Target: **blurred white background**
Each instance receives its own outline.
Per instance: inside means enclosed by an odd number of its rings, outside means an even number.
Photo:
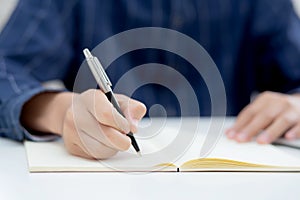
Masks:
[[[300,18],[300,0],[292,0],[294,4],[295,9],[299,16]],[[1,1],[2,0],[0,0],[0,1]]]

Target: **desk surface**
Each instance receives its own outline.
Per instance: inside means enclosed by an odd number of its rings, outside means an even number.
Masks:
[[[23,144],[0,138],[0,199],[6,200],[19,199],[78,199],[164,199],[190,199],[194,198],[215,199],[293,199],[299,199],[300,195],[299,184],[300,186],[300,173],[198,173],[144,173],[140,174],[126,173],[45,173],[31,174],[28,172],[26,156]],[[279,147],[284,150],[300,158],[300,151],[284,147]],[[208,122],[205,118],[200,122],[204,127]],[[171,119],[172,123],[177,123],[177,119]],[[231,123],[232,120],[228,120],[226,124]]]

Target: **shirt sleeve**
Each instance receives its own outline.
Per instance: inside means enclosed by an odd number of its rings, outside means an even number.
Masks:
[[[41,83],[48,80],[61,79],[67,72],[71,56],[70,37],[66,37],[65,28],[62,21],[63,17],[51,0],[40,1],[28,0],[20,0],[15,10],[10,19],[0,34],[0,136],[7,137],[16,140],[21,141],[25,139],[36,140],[48,140],[56,138],[52,135],[36,136],[25,130],[20,123],[20,116],[23,104],[37,94],[48,91],[54,91],[43,87]],[[64,49],[63,53],[57,51],[60,49]]]
[[[292,4],[290,0],[276,0],[272,1],[264,0],[257,0],[254,4],[252,19],[251,31],[254,47],[253,51],[255,52],[253,60],[255,60],[254,64],[255,68],[256,86],[259,91],[263,91],[268,90],[287,93],[291,93],[300,92],[300,22],[299,18],[295,12]]]

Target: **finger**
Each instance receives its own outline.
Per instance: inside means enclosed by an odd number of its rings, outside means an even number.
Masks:
[[[289,110],[289,111],[284,112],[278,116],[276,120],[264,131],[258,136],[257,141],[257,142],[262,144],[266,144],[270,143],[274,141],[279,137],[285,132],[296,124],[297,120],[297,116],[295,113],[295,112]]]
[[[277,94],[278,93],[270,92],[264,92],[257,97],[254,102],[249,105],[239,114],[236,122],[232,128],[228,130],[227,135],[230,138],[235,138],[239,132],[246,128],[247,125],[261,113],[266,113],[266,117],[269,118],[273,118],[281,113],[285,106],[282,103],[282,96]],[[247,136],[243,137],[244,136],[240,136],[243,140],[247,140]],[[255,134],[255,131],[253,131],[252,134]]]
[[[119,102],[121,109],[124,113],[124,114],[129,121],[130,123],[132,133],[137,131],[138,124],[139,122],[145,114],[146,112],[146,106],[142,103],[133,99],[130,98],[124,95],[117,94],[116,96]]]
[[[102,124],[112,127],[122,132],[127,133],[130,131],[130,127],[128,122],[127,119],[122,116],[107,99],[104,93],[98,90],[91,90],[93,91],[88,91],[84,96],[83,94],[84,103],[87,108],[92,115],[94,116],[96,120]]]
[[[77,144],[81,144],[80,138],[78,137],[78,133],[75,126],[71,109],[69,109],[66,113],[66,117],[64,122],[63,131],[62,137],[63,137],[65,147],[70,154],[81,157],[89,159],[94,159],[88,154],[89,153],[85,151]]]
[[[116,96],[119,102],[121,109],[127,112],[124,112],[125,116],[129,118],[127,119],[135,119],[140,120],[145,115],[146,111],[146,106],[141,102],[130,98],[124,95],[116,94]]]
[[[122,150],[127,150],[130,145],[130,139],[125,135],[121,133],[117,130],[109,126],[104,125],[98,122],[85,108],[86,107],[78,106],[79,107],[75,110],[78,111],[74,113],[74,120],[75,124],[74,125],[79,133],[83,132],[83,134],[88,134],[89,136],[111,148],[115,148],[113,149],[124,151]],[[78,137],[81,137],[82,134],[79,134]],[[79,113],[81,114],[76,114]]]
[[[95,159],[105,159],[111,157],[117,153],[117,150],[109,147],[102,143],[96,140],[89,135],[87,134],[80,134],[81,142],[79,145],[81,149],[85,151],[87,155]]]
[[[110,143],[110,146],[112,146],[116,149],[120,151],[123,151],[128,150],[131,144],[131,141],[129,137],[124,134],[120,133],[119,131],[115,129],[104,125],[100,125],[103,132],[103,133],[107,139]]]
[[[121,133],[117,130],[109,126],[104,125],[99,123],[92,117],[85,116],[84,118],[78,120],[78,124],[80,128],[83,132],[93,138],[99,142],[103,143],[108,146],[117,150],[122,151],[126,150],[129,148],[130,144],[130,138],[125,135]]]
[[[228,129],[226,133],[227,137],[231,139],[235,138],[235,137],[239,131],[245,127],[254,117],[257,113],[257,110],[255,105],[249,104],[251,105],[246,106],[240,113],[237,117],[236,121],[232,127]]]
[[[275,116],[269,114],[265,114],[265,112],[259,114],[252,119],[248,124],[235,135],[234,139],[239,142],[246,142],[251,141],[254,136],[260,133],[260,131],[266,128],[273,120]]]
[[[300,138],[300,125],[299,123],[296,125],[288,131],[286,133],[284,137],[289,140],[293,140],[299,138]]]

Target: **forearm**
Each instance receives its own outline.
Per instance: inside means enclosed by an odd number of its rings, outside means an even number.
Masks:
[[[35,96],[24,105],[21,114],[21,123],[26,129],[35,131],[39,132],[52,133],[60,135],[62,134],[62,129],[64,117],[67,110],[71,104],[74,93],[68,92],[62,92],[58,93],[52,92],[45,92]]]

